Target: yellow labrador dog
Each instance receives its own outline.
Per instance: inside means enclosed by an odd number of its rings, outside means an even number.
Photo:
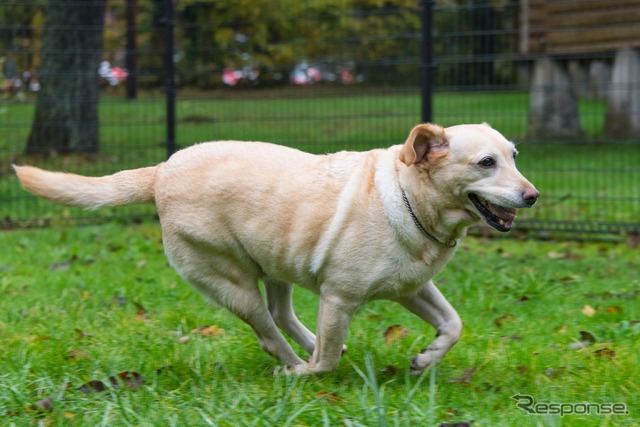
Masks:
[[[341,152],[320,156],[266,143],[227,141],[204,143],[182,150],[157,166],[125,171],[99,178],[45,171],[30,166],[15,166],[15,170],[25,190],[63,204],[90,208],[154,202],[159,214],[166,253],[173,267],[198,291],[218,302],[252,327],[263,349],[286,365],[287,372],[303,374],[331,371],[338,365],[350,321],[357,308],[373,299],[395,300],[438,330],[435,341],[412,360],[411,369],[416,374],[440,360],[460,338],[462,323],[459,315],[431,281],[445,266],[472,224],[482,220],[498,230],[507,232],[513,225],[517,208],[531,207],[539,197],[537,189],[515,168],[516,147],[488,124],[445,127],[423,123],[412,129],[405,144],[363,152]],[[292,283],[313,290],[320,298],[316,336],[298,321],[292,307]],[[299,357],[279,331],[278,327],[313,356],[307,362]],[[263,280],[267,299],[264,303],[257,281]]]

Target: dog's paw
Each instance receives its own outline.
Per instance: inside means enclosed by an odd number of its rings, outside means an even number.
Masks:
[[[291,366],[286,366],[278,369],[278,373],[282,375],[302,376],[305,375],[313,375],[325,373],[333,371],[336,367],[333,367],[315,363],[304,363]]]
[[[292,366],[285,366],[277,368],[275,374],[277,375],[281,375],[298,376],[316,374],[315,368],[314,370],[315,366],[311,363],[302,363],[304,364],[299,364]]]
[[[410,367],[410,371],[411,375],[420,375],[430,366],[437,364],[439,361],[433,350],[425,349],[424,351],[417,355],[413,357],[411,363]]]

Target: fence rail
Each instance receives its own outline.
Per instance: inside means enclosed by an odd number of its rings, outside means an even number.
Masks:
[[[0,106],[0,228],[67,223],[87,223],[115,219],[133,219],[155,215],[151,207],[122,208],[91,213],[53,205],[22,192],[9,164],[26,163],[94,176],[161,162],[174,150],[202,141],[223,139],[262,140],[322,153],[345,149],[358,150],[402,143],[413,124],[429,119],[446,126],[460,123],[488,122],[519,145],[519,167],[543,193],[538,206],[521,214],[520,230],[621,234],[640,232],[640,54],[619,32],[610,33],[620,15],[589,0],[563,2],[561,25],[547,12],[559,6],[544,0],[459,2],[417,1],[412,6],[396,0],[366,7],[360,2],[318,2],[311,4],[283,0],[275,5],[265,0],[243,7],[244,2],[177,2],[160,0],[92,0],[105,8],[101,26],[75,25],[70,11],[61,27],[44,2],[35,0],[0,4],[0,56],[2,63]],[[103,34],[91,55],[102,60],[83,69],[75,67],[73,50],[87,50],[63,35],[82,34]],[[86,132],[92,123],[79,122],[82,102],[96,106],[95,145],[69,143],[79,128]],[[583,31],[594,35],[591,26],[581,26],[582,3],[589,8],[589,22],[597,22],[605,43],[584,44]],[[37,124],[68,133],[60,143],[33,136]],[[627,14],[623,20],[640,25],[640,14]],[[82,89],[86,83],[99,88],[94,97]],[[545,44],[541,34],[552,40],[562,39],[562,44]],[[44,116],[39,105],[46,96],[49,103]],[[55,3],[77,9],[80,3]],[[621,9],[637,7],[631,0]]]

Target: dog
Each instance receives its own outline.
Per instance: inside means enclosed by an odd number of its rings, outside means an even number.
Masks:
[[[515,167],[516,146],[488,124],[460,125],[445,128],[428,123],[414,126],[404,144],[362,152],[340,152],[324,155],[314,155],[270,143],[227,141],[201,143],[182,150],[156,166],[127,170],[103,177],[88,177],[13,165],[23,187],[31,193],[59,203],[91,209],[140,203],[155,203],[160,220],[166,255],[179,274],[198,291],[231,311],[253,329],[263,350],[283,363],[288,374],[315,374],[335,370],[340,360],[347,331],[354,312],[369,300],[386,299],[397,302],[437,329],[435,341],[411,360],[410,371],[416,375],[441,359],[459,339],[463,325],[459,315],[431,280],[451,259],[470,226],[481,221],[504,233],[512,228],[518,209],[534,206],[540,193]],[[320,295],[316,335],[299,322],[292,308],[292,286],[293,282]],[[312,356],[306,361],[297,356],[279,328]],[[266,302],[257,282],[264,282]]]

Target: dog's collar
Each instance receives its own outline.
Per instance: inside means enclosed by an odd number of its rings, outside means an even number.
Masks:
[[[404,190],[401,187],[402,197],[405,205],[414,223],[424,236],[433,241],[440,244],[448,247],[453,248],[458,244],[457,240],[453,238],[450,239],[445,242],[440,240],[432,234],[428,232],[425,228],[420,222],[413,210]]]

